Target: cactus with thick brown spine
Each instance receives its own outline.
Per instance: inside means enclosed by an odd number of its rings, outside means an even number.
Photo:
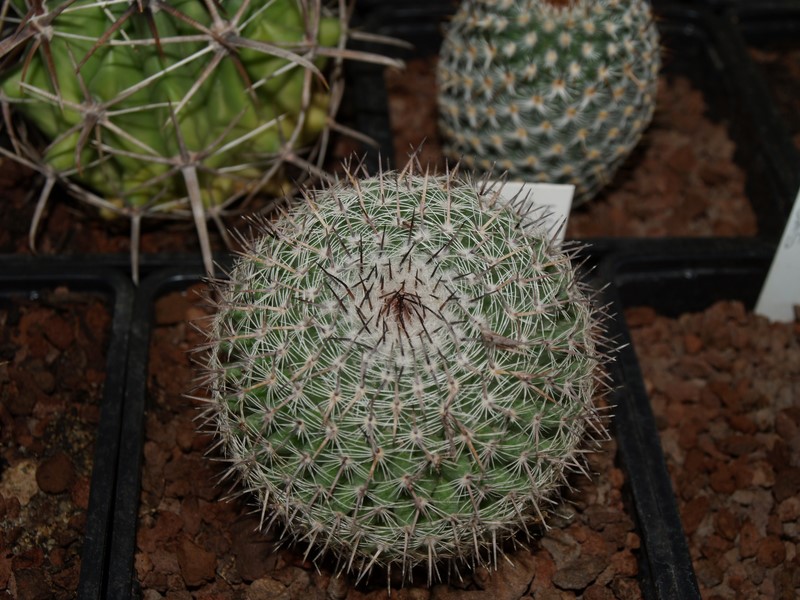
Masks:
[[[31,228],[31,242],[53,185],[59,182],[73,195],[102,209],[103,214],[130,217],[135,271],[141,219],[146,217],[191,219],[195,223],[208,272],[212,267],[206,220],[222,225],[221,216],[262,193],[279,198],[293,195],[296,183],[311,174],[321,177],[330,128],[341,128],[334,120],[343,92],[341,65],[343,57],[394,63],[381,57],[347,50],[349,8],[343,0],[328,8],[321,1],[295,0],[224,0],[3,0],[0,26],[5,34],[0,43],[3,119],[13,147],[0,149],[4,155],[36,169],[46,179]]]
[[[427,564],[429,581],[438,578],[438,561],[470,565],[495,564],[503,540],[543,523],[569,473],[583,468],[582,455],[605,430],[594,401],[601,386],[601,327],[591,296],[578,277],[571,252],[555,247],[540,221],[521,200],[505,201],[497,188],[461,178],[455,171],[445,176],[416,175],[409,169],[360,179],[351,174],[345,181],[305,195],[305,201],[264,226],[263,232],[238,259],[229,276],[214,287],[215,311],[209,326],[204,384],[209,391],[206,426],[216,434],[232,475],[259,505],[263,523],[282,522],[289,536],[308,544],[308,553],[335,552],[340,570],[366,575],[375,565],[400,570],[405,581],[416,565]]]
[[[472,168],[504,170],[517,179],[575,184],[575,206],[593,197],[610,179],[641,138],[654,113],[658,71],[660,66],[659,37],[647,0],[465,0],[447,28],[438,66],[440,128],[445,142],[445,153]]]

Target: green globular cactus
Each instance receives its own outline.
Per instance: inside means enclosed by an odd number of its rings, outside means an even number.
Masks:
[[[316,558],[330,552],[339,558],[338,569],[365,575],[378,566],[409,580],[412,568],[427,566],[429,581],[439,578],[438,564],[494,565],[503,540],[543,523],[569,473],[583,469],[582,457],[606,431],[595,401],[602,388],[601,325],[591,295],[576,275],[571,251],[555,247],[539,219],[519,200],[505,201],[497,190],[450,173],[444,176],[418,175],[409,170],[344,181],[305,195],[305,201],[268,224],[215,289],[204,373],[208,390],[207,427],[217,434],[233,475],[260,506],[263,524],[283,523],[290,537],[306,544]]]
[[[576,185],[574,207],[593,197],[610,179],[641,138],[653,115],[660,62],[659,38],[647,0],[464,0],[446,31],[437,69],[440,129],[445,142],[445,153],[472,168],[504,170],[517,179]]]
[[[294,183],[311,174],[321,176],[326,144],[342,94],[341,59],[346,56],[381,62],[382,58],[346,50],[349,13],[323,3],[300,0],[224,0],[60,0],[3,0],[0,21],[3,31],[0,54],[5,67],[0,78],[5,124],[14,145],[2,153],[39,171],[46,179],[31,233],[32,244],[37,222],[55,182],[63,185],[71,194],[100,208],[103,215],[124,215],[132,220],[134,259],[142,217],[187,218],[195,222],[209,272],[212,263],[205,221],[221,224],[220,216],[234,204],[241,205],[260,193],[279,198],[294,193]]]

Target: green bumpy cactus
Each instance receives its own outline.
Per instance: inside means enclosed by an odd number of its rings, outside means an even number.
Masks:
[[[269,224],[214,290],[215,313],[209,326],[205,375],[208,389],[207,426],[217,434],[233,474],[258,501],[264,523],[283,522],[289,535],[317,550],[316,557],[332,552],[339,558],[339,569],[364,575],[377,565],[409,579],[413,567],[427,565],[429,581],[439,577],[437,564],[493,565],[503,540],[542,523],[570,472],[583,468],[582,456],[605,431],[595,400],[601,388],[600,322],[590,295],[575,273],[571,252],[555,247],[540,222],[519,200],[507,201],[497,191],[452,174],[436,177],[403,171],[350,180],[307,194],[304,202]]]
[[[13,139],[13,152],[3,149],[4,154],[36,169],[48,179],[40,203],[40,212],[54,183],[59,182],[72,194],[99,207],[105,215],[121,214],[137,221],[143,217],[194,219],[210,271],[211,257],[206,235],[206,220],[215,220],[234,203],[262,192],[279,198],[294,191],[293,180],[320,171],[325,141],[340,99],[343,82],[338,67],[323,75],[322,69],[340,62],[347,33],[346,16],[300,0],[230,0],[220,3],[213,0],[67,0],[45,3],[39,0],[3,0],[0,22],[4,30],[0,53],[6,68],[0,78],[8,131]],[[24,116],[24,122],[7,116]]]
[[[445,144],[445,153],[472,168],[501,169],[517,179],[576,185],[574,207],[591,198],[607,183],[638,142],[653,116],[660,60],[659,38],[647,0],[465,0],[447,28],[438,66],[440,128]]]

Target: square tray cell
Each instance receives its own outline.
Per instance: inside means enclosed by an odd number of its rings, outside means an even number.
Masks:
[[[725,22],[706,11],[659,4],[656,20],[662,35],[663,65],[657,114],[645,138],[600,197],[573,211],[567,233],[570,238],[625,237],[758,237],[777,239],[788,214],[787,186],[773,172],[776,168],[769,156],[771,142],[754,112],[740,100],[749,82],[742,81],[736,62],[731,60],[730,41]],[[400,167],[424,140],[420,160],[443,168],[437,124],[435,63],[441,40],[442,26],[451,10],[447,5],[407,3],[400,7],[388,7],[371,16],[370,29],[411,43],[414,48],[397,51],[408,64],[405,72],[364,67],[356,71],[370,81],[363,86],[375,92],[355,100],[374,123],[375,136],[381,143],[381,156]]]
[[[800,329],[796,323],[773,323],[751,312],[770,262],[770,249],[753,247],[749,250],[728,246],[682,255],[641,252],[612,257],[604,267],[615,289],[617,314],[625,316],[620,339],[633,342],[622,357],[629,369],[641,370],[645,393],[651,402],[693,562],[703,596],[732,597],[795,597],[797,580],[793,560],[800,540],[794,508],[800,488],[798,383],[800,379]]]
[[[101,599],[110,534],[108,527],[112,510],[129,319],[133,296],[129,280],[119,273],[62,263],[5,260],[0,265],[0,394],[2,402],[2,513],[0,523],[4,548],[12,557],[0,586],[21,598],[35,597]]]
[[[258,520],[244,498],[224,499],[232,482],[217,486],[215,480],[223,468],[205,454],[212,442],[207,436],[195,434],[197,406],[185,397],[193,371],[185,351],[200,340],[186,322],[203,313],[195,294],[200,272],[164,271],[145,281],[137,298],[129,372],[108,593],[110,597],[125,599],[146,590],[187,589],[214,591],[225,597],[260,587],[299,598],[316,592],[344,596],[354,583],[348,578],[332,578],[333,564],[324,559],[318,571],[303,560],[302,550],[278,549],[274,535],[254,533]],[[590,466],[596,474],[591,480],[579,478],[562,515],[554,517],[552,530],[530,544],[524,544],[510,555],[518,567],[501,566],[499,573],[480,573],[452,586],[469,589],[504,584],[518,586],[522,596],[531,582],[533,564],[548,565],[548,576],[532,583],[576,590],[594,586],[643,594],[644,598],[696,597],[696,587],[682,537],[659,447],[652,443],[654,426],[622,378],[626,373],[611,365],[616,387],[609,399],[615,406],[611,440]],[[590,540],[582,559],[577,561],[579,540]],[[386,584],[372,582],[357,588],[363,592]],[[586,255],[586,264],[597,264],[597,259]]]

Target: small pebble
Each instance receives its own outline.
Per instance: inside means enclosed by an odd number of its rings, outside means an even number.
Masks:
[[[41,462],[38,467],[36,473],[36,480],[39,487],[43,492],[50,494],[59,494],[68,490],[72,483],[75,477],[75,470],[71,459],[66,453],[60,452]]]

